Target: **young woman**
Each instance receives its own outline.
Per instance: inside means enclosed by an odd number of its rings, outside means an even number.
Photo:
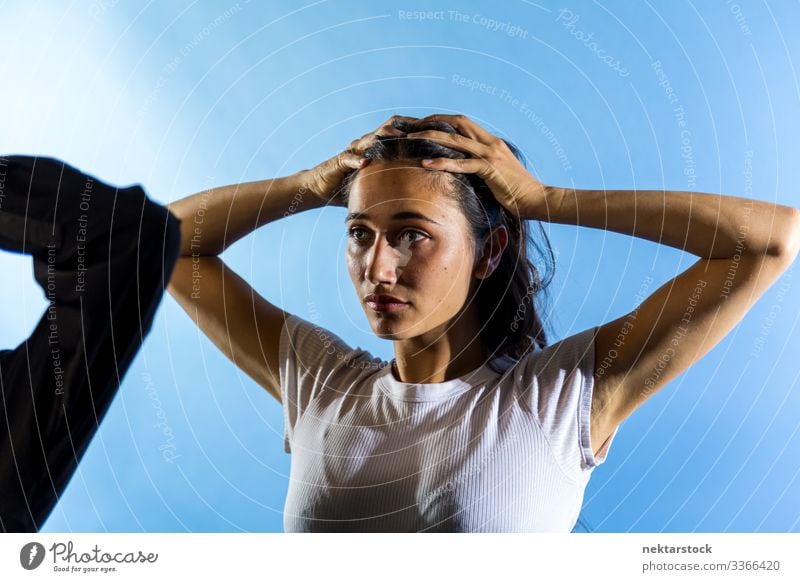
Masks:
[[[183,257],[179,259],[168,289],[207,335],[236,364],[282,403],[285,414],[285,449],[293,454],[284,521],[286,531],[572,531],[581,507],[585,487],[594,468],[604,462],[619,425],[651,395],[699,359],[724,337],[795,258],[800,242],[800,212],[793,208],[735,197],[689,192],[573,190],[543,185],[525,169],[512,146],[462,115],[433,115],[422,119],[396,116],[322,164],[287,177],[223,187],[180,200],[170,207],[182,220]],[[656,290],[631,313],[548,346],[532,298],[546,283],[527,258],[527,221],[549,221],[610,230],[677,247],[701,257],[690,268]],[[227,246],[257,228],[282,216],[327,204],[347,206],[347,263],[350,277],[375,335],[393,341],[395,358],[389,363],[264,300],[215,256]]]

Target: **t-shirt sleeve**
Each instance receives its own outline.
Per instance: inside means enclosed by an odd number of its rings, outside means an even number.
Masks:
[[[592,327],[547,346],[541,350],[527,354],[523,359],[518,381],[522,383],[522,401],[534,415],[544,433],[557,460],[568,474],[574,474],[579,467],[580,472],[589,471],[604,463],[618,428],[607,438],[595,457],[590,438],[590,427],[592,396],[594,387],[595,350],[594,339],[598,327]]]
[[[313,323],[290,313],[285,319],[279,342],[279,367],[281,399],[284,416],[284,451],[291,454],[291,444],[297,424],[314,399],[327,390],[347,391],[349,386],[358,381],[371,370],[377,370],[377,363],[381,361],[359,347],[353,348],[337,335]]]

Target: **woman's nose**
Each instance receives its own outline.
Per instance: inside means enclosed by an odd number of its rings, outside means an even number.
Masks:
[[[393,285],[410,259],[409,243],[405,242],[394,246],[384,239],[380,239],[369,249],[366,265],[366,279],[372,285],[382,284]]]

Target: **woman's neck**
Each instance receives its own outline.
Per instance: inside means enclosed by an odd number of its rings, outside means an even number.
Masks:
[[[405,340],[395,341],[395,366],[392,372],[398,381],[409,383],[440,383],[460,377],[478,368],[486,362],[487,355],[480,341],[479,332],[480,328],[477,315],[473,313],[472,317],[467,317],[463,314],[455,318],[455,323],[447,322],[419,336]]]

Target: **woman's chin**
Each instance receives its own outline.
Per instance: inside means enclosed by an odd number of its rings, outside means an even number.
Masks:
[[[381,339],[391,340],[396,341],[402,339],[402,333],[387,328],[379,325],[373,328],[375,335]]]
[[[371,326],[375,335],[382,339],[393,340],[405,339],[404,329],[408,326],[393,318],[386,318],[379,315],[377,317],[373,314],[371,318]]]

